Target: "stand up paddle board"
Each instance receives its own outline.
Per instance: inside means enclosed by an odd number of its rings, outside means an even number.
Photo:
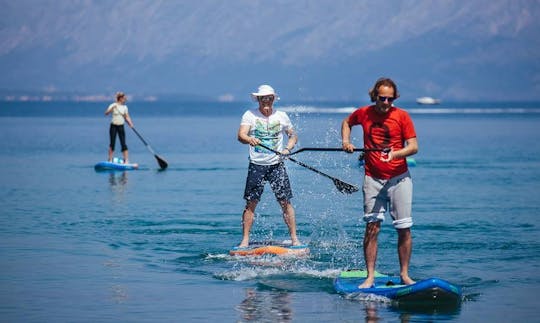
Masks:
[[[367,271],[361,270],[342,271],[334,282],[334,287],[337,292],[342,294],[361,293],[378,295],[402,302],[411,302],[427,304],[444,304],[452,303],[456,304],[460,302],[462,298],[461,290],[459,287],[439,278],[431,278],[419,281],[414,284],[408,285],[402,285],[400,277],[392,276],[376,273],[375,281],[373,286],[369,288],[359,288],[358,286],[364,281],[367,276]]]
[[[260,256],[268,254],[272,255],[283,256],[308,256],[310,251],[307,245],[292,246],[290,242],[284,242],[268,241],[266,242],[253,242],[247,247],[235,247],[230,250],[229,254],[233,256]]]
[[[136,163],[124,163],[123,159],[119,158],[113,158],[112,162],[107,161],[103,161],[98,163],[94,166],[95,170],[134,170],[138,168],[138,164]]]

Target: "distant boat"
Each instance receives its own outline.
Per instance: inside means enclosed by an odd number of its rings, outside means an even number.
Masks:
[[[416,101],[419,104],[423,104],[427,105],[436,104],[440,104],[441,102],[441,100],[440,99],[436,99],[431,97],[419,97],[421,98],[417,98]]]

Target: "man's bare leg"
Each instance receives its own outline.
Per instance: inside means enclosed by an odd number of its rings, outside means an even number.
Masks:
[[[378,234],[380,230],[380,222],[371,222],[366,224],[366,228],[363,242],[364,256],[366,264],[367,272],[367,276],[365,280],[358,288],[370,288],[374,284],[375,278],[375,268],[378,248],[377,244],[377,240]]]
[[[242,218],[243,232],[243,237],[241,242],[239,246],[237,247],[248,247],[249,243],[249,240],[250,232],[254,219],[255,209],[259,201],[255,201],[251,200],[252,201],[247,201],[246,206],[243,212]]]
[[[286,224],[288,228],[293,246],[294,246],[302,245],[297,236],[296,229],[295,212],[294,208],[290,202],[288,201],[279,201],[281,207],[283,212],[283,217]]]
[[[400,264],[400,274],[402,283],[409,285],[415,283],[409,276],[408,272],[410,259],[412,251],[412,239],[411,235],[410,228],[404,229],[397,229],[398,233],[398,252]]]

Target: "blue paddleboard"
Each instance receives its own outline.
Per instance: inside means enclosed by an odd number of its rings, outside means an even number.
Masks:
[[[118,158],[113,158],[112,162],[107,161],[103,161],[98,163],[94,166],[95,170],[134,170],[138,168],[138,164],[136,163],[124,163],[122,159]]]
[[[369,288],[361,288],[357,287],[365,280],[368,271],[360,270],[352,270],[350,271],[342,271],[338,277],[334,280],[334,287],[337,292],[342,294],[361,293],[377,295],[402,302],[407,302],[441,304],[456,303],[461,302],[462,296],[461,290],[459,287],[439,278],[430,278],[418,281],[414,284],[408,285],[402,285],[400,277],[392,276],[376,273],[375,281],[373,286]]]

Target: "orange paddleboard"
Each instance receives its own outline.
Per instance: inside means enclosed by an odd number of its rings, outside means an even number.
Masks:
[[[273,255],[284,256],[303,256],[308,255],[310,251],[307,245],[292,246],[291,244],[275,242],[255,242],[244,248],[236,247],[230,250],[228,254],[235,256],[259,256],[267,254]]]

